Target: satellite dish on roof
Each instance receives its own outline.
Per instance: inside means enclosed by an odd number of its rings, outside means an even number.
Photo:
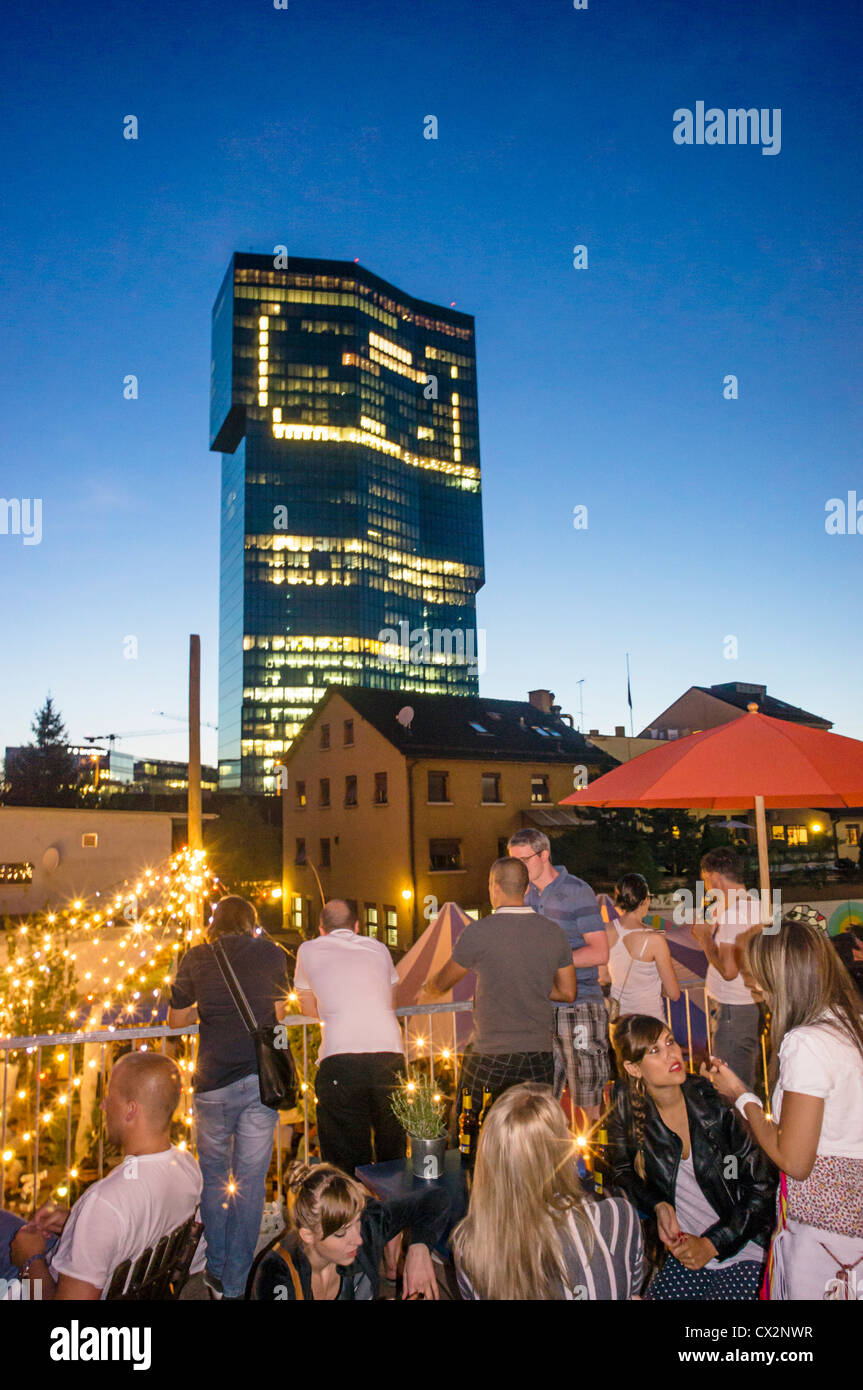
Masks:
[[[414,716],[414,709],[410,706],[405,706],[396,714],[396,719],[405,729],[409,729]]]

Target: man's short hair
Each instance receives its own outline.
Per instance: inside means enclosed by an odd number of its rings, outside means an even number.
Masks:
[[[701,867],[703,871],[720,874],[725,877],[737,882],[742,882],[743,868],[741,857],[733,849],[726,847],[720,847],[709,851],[702,856]]]
[[[490,875],[492,879],[506,896],[523,898],[529,883],[529,876],[527,868],[523,861],[517,858],[507,856],[495,860],[491,866]]]
[[[551,850],[551,843],[548,836],[539,830],[532,828],[525,828],[517,831],[508,839],[508,849],[520,846],[527,846],[536,854]]]
[[[357,921],[356,915],[345,900],[332,899],[325,904],[320,914],[319,925],[325,934],[338,929],[347,929],[352,930]]]
[[[136,1051],[122,1056],[114,1065],[111,1076],[111,1084],[124,1098],[138,1102],[151,1129],[161,1132],[167,1129],[180,1100],[182,1092],[182,1078],[176,1062],[164,1054]]]
[[[236,895],[229,895],[219,900],[214,909],[209,928],[210,939],[230,934],[251,934],[258,925],[256,911],[252,903]]]

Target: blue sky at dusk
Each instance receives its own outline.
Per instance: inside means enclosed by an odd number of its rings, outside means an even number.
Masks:
[[[591,0],[585,12],[565,0],[438,0],[291,0],[285,11],[259,0],[67,6],[52,2],[6,12],[3,75],[2,496],[43,499],[42,544],[0,534],[0,745],[26,741],[33,712],[50,688],[73,736],[160,726],[152,710],[185,710],[188,633],[203,637],[203,718],[217,720],[219,456],[207,451],[211,308],[232,250],[353,259],[414,295],[476,315],[486,568],[477,616],[488,637],[482,694],[512,699],[545,685],[576,715],[582,677],[585,728],[627,723],[625,653],[630,651],[636,732],[691,684],[747,680],[834,721],[835,731],[863,739],[863,534],[826,534],[825,502],[863,489],[861,460],[861,25],[859,4],[782,0],[716,5],[700,0]],[[673,111],[706,106],[781,109],[781,149],[674,144]],[[183,731],[120,743],[122,750],[184,757]],[[125,374],[138,375],[140,399],[123,400]],[[588,245],[589,269],[573,269],[573,245]],[[739,377],[739,400],[723,400],[723,377]],[[123,140],[124,115],[139,118],[139,140]],[[588,530],[573,530],[573,507],[588,506]],[[439,139],[423,139],[425,115],[438,116]],[[123,659],[126,636],[138,637],[138,660]],[[204,759],[215,762],[215,734],[205,729]],[[738,638],[738,660],[722,656],[728,635]]]

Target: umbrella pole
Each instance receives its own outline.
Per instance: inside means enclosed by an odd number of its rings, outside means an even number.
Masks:
[[[758,855],[759,865],[759,884],[761,893],[762,919],[765,913],[765,904],[767,904],[768,921],[772,920],[769,907],[770,901],[770,883],[766,819],[764,797],[755,795],[755,804]]]

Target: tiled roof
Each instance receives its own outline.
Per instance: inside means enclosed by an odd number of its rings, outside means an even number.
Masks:
[[[332,686],[324,700],[338,693],[404,755],[473,758],[486,756],[491,760],[584,764],[606,771],[618,765],[616,760],[554,714],[546,714],[527,701],[498,700],[481,697],[438,695],[354,687]],[[407,706],[415,712],[408,728],[395,718]]]
[[[764,686],[740,688],[738,683],[734,682],[707,687],[698,686],[694,688],[741,709],[746,710],[751,702],[757,703],[759,712],[768,716],[789,721],[828,729],[832,727],[832,721],[804,710],[767,694]]]

